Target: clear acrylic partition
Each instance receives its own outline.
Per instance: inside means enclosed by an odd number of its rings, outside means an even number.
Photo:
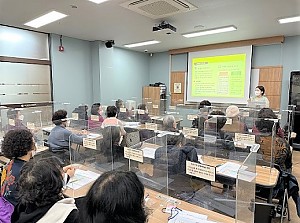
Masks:
[[[84,130],[88,129],[88,105],[80,105],[74,108],[73,109],[71,113],[68,113],[68,115],[70,118],[70,124],[69,126],[73,128]]]
[[[170,183],[171,179],[168,178],[168,164],[169,160],[167,154],[167,149],[166,145],[167,137],[166,135],[161,135],[149,139],[129,147],[125,147],[124,153],[125,157],[129,160],[129,170],[135,172],[145,186],[145,187],[159,192],[168,195],[168,184]]]
[[[279,136],[282,134],[278,127],[279,127],[279,120],[277,119],[272,119],[257,118],[253,119],[254,123],[253,134],[255,134],[255,137],[256,143],[260,145],[260,148],[257,154],[257,165],[259,165],[265,167],[269,167],[270,169],[274,167],[274,163],[280,164],[276,161],[276,159],[280,160],[277,154],[281,154],[276,151],[280,149],[280,145],[284,145],[284,143],[280,143],[283,136]]]
[[[255,222],[254,221],[255,195],[256,185],[256,175],[257,177],[256,168],[256,154],[259,148],[259,145],[255,144],[251,148],[248,156],[242,163],[237,173],[236,186],[236,214],[235,216],[236,222],[251,223]]]
[[[4,106],[1,106],[0,110],[1,114],[1,133],[0,138],[3,138],[6,132],[7,126],[8,124],[7,111],[10,109]]]

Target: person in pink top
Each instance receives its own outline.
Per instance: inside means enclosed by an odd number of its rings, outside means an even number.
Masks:
[[[103,109],[100,103],[94,103],[91,108],[91,115],[88,120],[88,127],[89,129],[93,129],[100,128],[104,120],[103,116]]]
[[[107,126],[120,126],[121,131],[121,135],[125,135],[126,134],[126,130],[125,132],[123,124],[119,119],[115,118],[117,117],[117,110],[116,106],[108,106],[107,109],[106,114],[107,118],[105,118],[102,124],[102,128],[106,127]]]

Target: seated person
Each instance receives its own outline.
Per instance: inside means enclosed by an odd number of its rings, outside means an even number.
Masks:
[[[34,155],[36,150],[34,139],[32,134],[29,130],[23,129],[10,130],[6,135],[5,135],[1,146],[1,150],[4,156],[12,160],[5,166],[2,172],[1,181],[1,196],[2,196],[15,206],[17,203],[17,199],[16,184],[19,178],[21,169],[25,163],[29,161]]]
[[[144,207],[144,187],[135,173],[130,171],[126,172],[120,171],[110,171],[102,174],[94,183],[87,194],[82,209],[80,209],[80,218],[81,222],[90,223],[105,223],[109,222],[118,223],[147,223],[147,214]]]
[[[148,113],[148,109],[146,105],[147,104],[139,104],[137,108],[138,109],[136,117],[137,117],[137,122],[138,120],[141,124],[145,124],[147,122],[152,122],[151,118],[150,118]]]
[[[208,100],[204,100],[200,102],[198,108],[199,109],[205,108],[206,107],[211,106],[211,102],[208,101]]]
[[[118,99],[115,103],[115,105],[117,109],[117,118],[121,120],[125,120],[129,118],[130,116],[129,112],[128,111],[125,107],[124,101],[120,99]],[[125,112],[121,112],[121,110],[122,108],[126,110]]]
[[[198,158],[197,153],[194,147],[190,146],[184,146],[185,140],[183,134],[179,134],[173,135],[167,135],[167,147],[162,147],[158,148],[155,152],[155,158],[153,161],[154,171],[159,171],[153,174],[156,175],[160,175],[160,172],[164,175],[164,171],[168,171],[168,175],[174,175],[182,173],[185,173],[186,164],[186,160],[194,162],[198,162]],[[167,148],[167,154],[165,153]]]
[[[18,183],[18,193],[19,201],[12,216],[12,223],[39,222],[55,223],[57,222],[72,223],[77,222],[78,211],[73,198],[64,198],[62,192],[64,184],[63,175],[63,170],[55,159],[42,159],[38,160],[32,160],[28,162],[23,166]]]
[[[106,127],[105,127],[102,133],[103,137],[101,144],[101,153],[106,157],[108,162],[111,162],[113,156],[113,160],[116,161],[122,158],[124,158],[124,147],[120,146],[123,139],[123,137],[121,134],[121,130],[119,126],[108,126]]]
[[[54,113],[52,117],[52,121],[55,125],[55,126],[51,131],[49,136],[48,139],[49,146],[51,151],[54,152],[62,151],[63,149],[67,149],[69,148],[70,140],[71,138],[71,142],[77,144],[82,145],[84,136],[83,135],[79,135],[73,134],[70,130],[66,129],[67,123],[67,111],[63,110],[59,110]]]
[[[275,164],[279,165],[281,169],[287,171],[291,171],[292,163],[292,154],[290,150],[290,146],[286,140],[278,134],[275,135],[275,142],[272,142],[272,130],[275,123],[275,130],[277,134],[279,127],[279,122],[274,123],[274,120],[266,120],[269,119],[277,119],[277,117],[271,109],[267,108],[264,108],[259,111],[258,116],[260,119],[256,121],[255,125],[260,134],[255,140],[260,144],[260,148],[259,152],[261,152],[264,160],[268,162],[271,162],[271,157],[273,157],[272,160]],[[272,154],[271,152],[272,144],[274,145]]]
[[[200,138],[198,138],[198,145],[199,149],[205,149],[207,155],[207,153],[208,153],[213,156],[219,156],[224,158],[228,158],[230,150],[235,150],[234,142],[232,138],[229,134],[223,132],[222,129],[224,126],[226,122],[226,118],[224,113],[220,111],[214,111],[210,113],[209,118],[206,122],[204,131],[201,138]],[[204,140],[200,142],[200,139]]]
[[[224,132],[237,133],[248,133],[248,129],[246,125],[244,123],[240,122],[239,118],[239,114],[240,112],[238,107],[234,105],[230,105],[226,110],[226,117],[230,119],[231,119],[231,123],[227,124],[226,123],[222,129]]]
[[[87,113],[88,107],[87,105],[81,105],[74,109],[72,113],[77,113],[78,115],[78,120],[71,120],[70,125],[72,127],[84,129],[87,129],[88,125],[88,117]]]
[[[163,125],[162,127],[163,131],[175,132],[179,132],[179,130],[175,127],[177,127],[175,119],[176,118],[172,115],[166,115],[165,117],[164,115],[163,121]]]
[[[25,116],[21,115],[20,110],[14,109],[9,109],[7,112],[8,124],[4,127],[4,131],[7,132],[10,130],[17,129],[27,129],[27,128],[22,122]]]
[[[93,129],[100,128],[104,119],[102,115],[103,115],[103,111],[102,107],[100,103],[94,103],[91,108],[91,115],[88,120],[88,127],[89,129]],[[92,119],[92,116],[97,117],[97,120]]]
[[[117,108],[114,106],[108,106],[106,112],[107,118],[105,118],[102,124],[102,128],[106,127],[107,126],[120,126],[121,130],[121,134],[124,136],[126,134],[126,130],[125,132],[122,122],[118,119],[117,118]]]

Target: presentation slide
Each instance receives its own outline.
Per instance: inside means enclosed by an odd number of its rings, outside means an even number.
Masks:
[[[201,52],[194,52],[189,54],[189,68],[188,77],[187,100],[197,102],[204,100],[209,100],[216,103],[232,103],[243,104],[247,103],[247,99],[249,98],[250,74],[251,70],[251,62],[252,46],[248,47],[241,47],[225,49],[205,51]]]

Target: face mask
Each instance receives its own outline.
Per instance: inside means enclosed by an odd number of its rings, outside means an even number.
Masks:
[[[261,91],[257,90],[255,90],[255,96],[260,96],[261,95]]]
[[[19,118],[19,120],[23,121],[24,119],[24,115],[20,115]]]

